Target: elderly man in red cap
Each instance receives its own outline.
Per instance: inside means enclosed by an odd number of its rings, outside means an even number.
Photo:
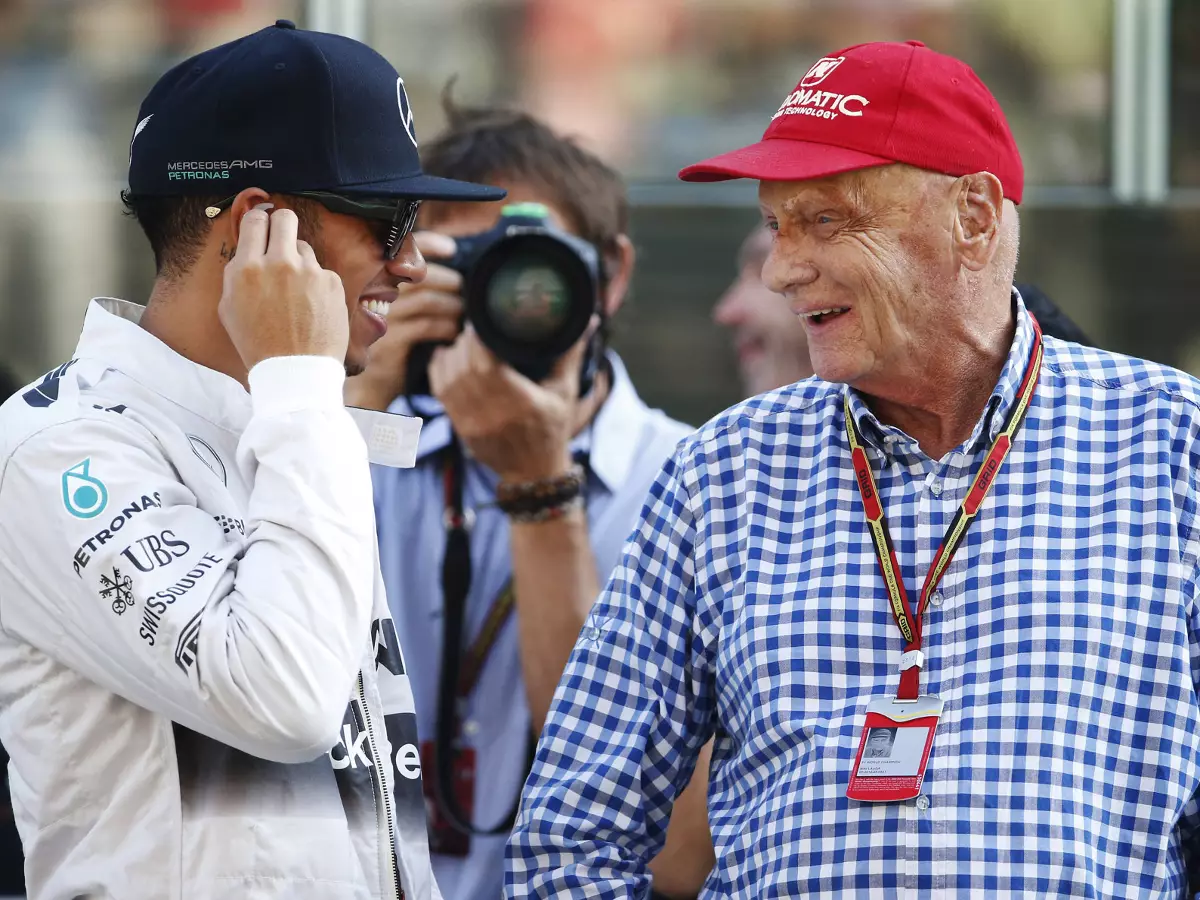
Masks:
[[[817,62],[783,103],[758,144],[685,169],[684,179],[756,178],[772,247],[762,275],[803,320],[817,377],[750,400],[719,416],[680,446],[661,472],[619,565],[581,632],[545,728],[508,852],[507,897],[645,898],[651,889],[645,863],[662,844],[672,805],[711,736],[709,815],[717,862],[702,897],[1077,897],[1161,899],[1189,896],[1188,873],[1199,871],[1197,789],[1200,785],[1200,382],[1166,367],[1044,337],[1014,287],[1022,163],[997,102],[968,66],[915,43],[847,47]]]

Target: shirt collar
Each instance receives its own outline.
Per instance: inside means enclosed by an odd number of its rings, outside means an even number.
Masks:
[[[616,492],[626,483],[639,449],[637,437],[651,412],[637,392],[620,357],[610,349],[605,357],[611,374],[609,394],[593,419],[571,442],[572,453],[587,452],[590,469],[609,491]],[[421,433],[417,451],[417,462],[441,451],[448,445],[451,434],[450,423],[440,404],[430,398],[421,398],[420,408],[427,418]],[[412,416],[412,411],[405,397],[398,397],[389,408],[390,412]]]
[[[252,408],[249,394],[241,384],[229,376],[192,362],[179,354],[139,325],[144,307],[126,300],[105,297],[94,299],[89,305],[75,354],[76,358],[91,358],[107,364],[136,381],[143,387],[183,407],[221,428],[236,432],[242,431],[249,420]]]
[[[1031,318],[1018,291],[1014,287],[1012,295],[1017,324],[1011,347],[1002,371],[982,414],[964,447],[969,453],[995,440],[1002,428],[1008,411],[1016,400],[1016,394],[1021,385],[1033,346],[1034,332]],[[912,439],[898,428],[880,423],[859,393],[846,386],[844,390],[848,393],[851,412],[865,442],[886,453],[891,453],[895,444],[912,444]]]

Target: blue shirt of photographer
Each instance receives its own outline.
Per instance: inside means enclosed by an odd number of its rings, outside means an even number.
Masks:
[[[442,641],[441,563],[445,547],[443,483],[439,456],[451,436],[447,419],[442,415],[427,421],[421,436],[415,469],[372,467],[381,564],[391,610],[405,648],[421,739],[430,740],[434,736]],[[587,506],[591,543],[601,585],[608,579],[641,512],[650,485],[679,442],[693,430],[642,402],[619,358],[611,351],[607,357],[613,376],[610,394],[591,425],[578,436],[571,449],[587,451],[589,463]],[[498,636],[470,700],[463,733],[476,752],[477,765],[473,817],[476,825],[491,828],[507,813],[525,780],[529,716],[518,651],[516,618],[511,617]],[[471,534],[472,580],[466,608],[464,646],[475,639],[493,602],[512,576],[507,518],[493,506],[496,475],[469,460],[465,478],[465,507],[476,509],[476,521]],[[446,900],[501,896],[507,833],[492,837],[473,837],[467,858],[433,855],[435,875]],[[402,399],[390,411],[411,414]]]

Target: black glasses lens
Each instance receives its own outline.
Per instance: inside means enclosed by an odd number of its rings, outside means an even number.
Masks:
[[[404,241],[414,229],[420,206],[420,201],[412,200],[401,200],[398,205],[395,217],[390,225],[385,243],[385,255],[388,260],[393,260],[398,256]]]

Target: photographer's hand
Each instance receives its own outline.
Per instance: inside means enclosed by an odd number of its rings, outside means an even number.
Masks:
[[[430,262],[425,280],[419,284],[401,284],[388,313],[388,331],[371,348],[366,369],[362,374],[346,379],[345,396],[347,405],[385,411],[394,399],[404,393],[407,362],[411,351],[416,344],[427,341],[452,342],[460,331],[463,306],[460,295],[462,276],[452,269]],[[433,232],[418,232],[414,236],[418,249],[427,260],[446,259],[454,254],[455,246],[452,238]]]
[[[589,420],[599,400],[590,396],[581,402],[578,397],[580,368],[592,328],[558,361],[547,380],[537,384],[503,363],[484,345],[470,327],[450,346],[437,349],[430,367],[430,380],[434,396],[443,404],[455,430],[471,454],[507,482],[529,482],[563,475],[571,465],[569,444],[576,431]]]

